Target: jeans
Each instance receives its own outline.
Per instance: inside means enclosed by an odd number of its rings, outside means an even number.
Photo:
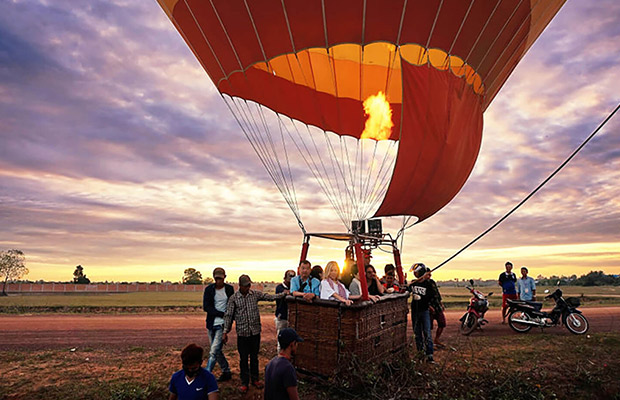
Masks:
[[[275,321],[276,333],[277,349],[279,353],[280,349],[280,345],[278,340],[277,339],[280,331],[288,327],[288,320],[286,319],[282,319],[276,316]]]
[[[260,345],[260,334],[246,337],[240,336],[237,337],[237,345],[240,356],[240,375],[243,386],[249,386],[250,376],[252,382],[258,382],[259,368],[258,356]],[[248,369],[248,356],[249,357],[250,364]]]
[[[225,356],[222,351],[223,342],[222,344],[223,329],[223,325],[217,325],[212,328],[207,330],[210,343],[210,347],[209,358],[207,363],[206,368],[209,372],[212,372],[216,362],[219,364],[221,369],[223,373],[230,373],[230,368]]]
[[[433,345],[431,333],[431,323],[429,310],[425,310],[423,311],[412,311],[412,323],[415,336],[416,349],[420,352],[424,350],[426,356],[433,356]]]

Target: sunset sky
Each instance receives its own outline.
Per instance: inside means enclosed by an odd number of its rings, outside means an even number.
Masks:
[[[280,280],[285,269],[297,266],[302,235],[293,216],[208,77],[156,1],[1,1],[0,23],[0,250],[15,248],[25,251],[30,280],[70,280],[75,266],[80,263],[91,280],[180,280],[185,267],[195,267],[208,277],[215,266],[225,267],[230,281],[247,272],[255,280]],[[438,214],[406,231],[403,249],[403,265],[422,262],[435,267],[511,209],[564,160],[620,102],[620,2],[614,0],[568,1],[513,73],[485,113],[482,148],[473,173],[457,197]],[[477,244],[435,273],[435,279],[497,277],[507,260],[530,267],[530,275],[579,275],[595,269],[620,274],[620,116],[614,117],[603,130],[557,177],[515,214]],[[301,210],[304,221],[312,231],[343,231],[342,225],[325,200],[301,186],[297,195],[316,200],[312,212]],[[312,239],[309,258],[315,265],[343,259],[342,243]],[[373,263],[379,267],[390,261],[388,255],[376,253]],[[400,221],[384,222],[393,233]]]

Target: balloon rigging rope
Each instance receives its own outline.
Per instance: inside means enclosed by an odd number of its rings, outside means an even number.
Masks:
[[[507,213],[474,239],[450,257],[431,270],[434,271],[446,264],[463,252],[499,225],[531,198],[547,183],[569,163],[595,136],[617,112],[620,108],[620,103],[615,108],[591,134],[574,150],[572,154],[543,181],[529,194]]]
[[[246,137],[254,149],[260,160],[279,190],[295,216],[301,229],[304,230],[298,211],[290,202],[283,190],[269,165],[266,155],[258,145],[258,141],[251,140],[253,136],[247,119],[240,117],[242,108],[235,102],[234,98],[230,97],[230,103],[222,93],[221,96],[224,101],[237,121],[238,124],[241,128]],[[233,104],[239,113],[233,112]],[[245,125],[241,122],[245,122]]]

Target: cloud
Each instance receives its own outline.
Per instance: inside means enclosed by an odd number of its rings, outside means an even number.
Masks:
[[[93,1],[76,8],[74,2],[58,0],[53,2],[15,1],[7,5],[0,16],[0,212],[4,228],[0,235],[0,248],[18,247],[26,251],[32,278],[58,279],[59,274],[70,274],[76,264],[85,265],[90,278],[179,279],[184,267],[196,266],[207,270],[218,264],[238,274],[249,268],[261,278],[277,279],[297,259],[301,237],[296,221],[209,78],[158,5],[151,2]],[[482,150],[471,177],[457,197],[434,217],[406,232],[402,261],[438,264],[502,216],[552,172],[616,105],[620,91],[620,51],[620,5],[611,1],[567,3],[516,69],[486,112]],[[488,276],[508,258],[552,272],[559,268],[618,267],[620,251],[617,239],[620,232],[620,117],[616,117],[568,166],[522,208],[472,248],[436,273],[438,278],[474,273]],[[343,230],[325,197],[300,158],[291,161],[301,213],[309,230]],[[318,262],[343,258],[342,244],[313,240],[310,255]],[[397,232],[403,220],[396,218],[385,220],[386,231]],[[375,258],[377,265],[390,260],[380,252]]]

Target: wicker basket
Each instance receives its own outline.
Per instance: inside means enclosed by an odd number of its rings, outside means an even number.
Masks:
[[[390,294],[382,297],[378,303],[364,302],[348,306],[335,301],[317,300],[309,303],[297,298],[287,297],[289,313],[289,326],[293,327],[304,340],[298,347],[295,362],[296,368],[302,372],[328,377],[338,373],[347,366],[353,357],[362,363],[382,361],[407,350],[407,338],[408,294]]]

